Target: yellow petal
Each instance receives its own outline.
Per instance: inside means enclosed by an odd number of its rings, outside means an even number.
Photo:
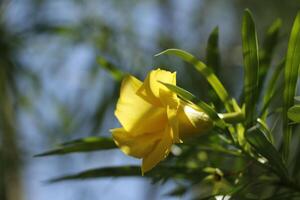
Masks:
[[[164,103],[161,101],[164,101],[167,93],[169,97],[175,94],[172,92],[160,82],[176,85],[176,72],[172,73],[168,71],[158,69],[156,70],[152,70],[147,76],[144,82],[143,86],[145,89],[149,97],[150,96],[156,102],[156,106],[158,104]],[[164,94],[164,97],[162,97],[162,94]]]
[[[167,112],[169,125],[172,131],[171,130],[172,135],[171,136],[174,144],[175,143],[182,143],[182,141],[179,137],[178,119],[177,115],[178,111],[177,113],[177,108],[175,108],[175,109],[170,106],[167,106]]]
[[[172,131],[170,127],[167,127],[165,131],[162,133],[163,135],[162,139],[158,142],[157,143],[154,148],[147,156],[143,158],[142,165],[142,174],[150,170],[154,167],[162,160],[166,158],[170,151],[172,144],[171,131]]]
[[[167,117],[165,108],[161,107],[157,107],[153,105],[137,94],[137,91],[141,88],[142,82],[132,76],[127,76],[122,82],[121,88],[120,97],[117,103],[115,114],[118,119],[126,131],[132,133],[137,134],[142,134],[146,132],[156,132],[164,130],[165,125],[167,122]]]
[[[156,142],[163,136],[156,133],[149,133],[137,136],[133,136],[122,128],[118,128],[110,130],[112,132],[113,138],[116,144],[121,150],[123,152],[128,155],[139,158],[142,158],[149,154],[153,149],[154,148],[156,143]]]

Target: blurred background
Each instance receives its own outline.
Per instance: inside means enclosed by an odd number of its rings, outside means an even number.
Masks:
[[[218,72],[220,78],[233,96],[238,97],[241,93],[243,75],[240,31],[243,11],[247,7],[253,12],[260,40],[268,27],[278,16],[283,19],[280,44],[283,48],[276,52],[278,59],[282,58],[293,19],[300,7],[300,0],[167,0],[88,0],[0,0],[0,200],[66,200],[103,199],[110,200],[122,198],[123,200],[158,199],[179,199],[165,196],[176,183],[171,181],[164,184],[153,185],[150,181],[140,178],[104,179],[47,184],[45,180],[61,175],[98,167],[139,164],[139,160],[125,156],[118,150],[40,158],[32,158],[35,154],[40,153],[68,140],[89,136],[110,136],[109,129],[120,126],[113,114],[119,90],[119,83],[96,62],[100,56],[124,72],[133,74],[143,79],[148,71],[156,67],[177,71],[179,85],[206,100],[205,81],[191,68],[187,67],[176,59],[164,56],[155,59],[155,54],[167,48],[180,48],[188,51],[205,61],[205,50],[209,34],[218,25],[220,34],[221,66]],[[189,199],[192,197],[188,195],[181,199]]]

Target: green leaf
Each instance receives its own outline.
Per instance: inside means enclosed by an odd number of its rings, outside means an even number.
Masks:
[[[136,177],[145,178],[151,177],[153,181],[157,181],[170,178],[170,177],[179,179],[188,178],[193,179],[191,178],[195,178],[200,181],[206,175],[197,169],[192,169],[184,167],[170,166],[166,166],[160,165],[155,167],[155,168],[148,172],[143,176],[142,175],[140,166],[127,166],[109,167],[105,167],[87,170],[82,172],[66,175],[51,179],[47,182],[53,183],[70,180],[94,179],[98,178],[117,177],[131,177],[135,176]],[[196,176],[195,177],[195,172],[198,172]]]
[[[75,140],[61,144],[59,148],[53,150],[47,151],[43,153],[35,155],[35,157],[49,156],[54,155],[61,155],[65,154],[81,152],[85,152],[101,150],[106,150],[116,148],[116,146],[113,140],[109,138],[99,137],[86,137],[88,138],[84,138]]]
[[[265,136],[272,144],[273,145],[275,144],[273,135],[272,134],[266,122],[259,118],[258,117],[257,122],[260,126],[260,127],[263,131],[262,132],[266,134]]]
[[[256,120],[256,110],[258,91],[257,92],[258,84],[258,73],[259,69],[258,48],[258,44],[256,31],[254,22],[251,14],[249,10],[245,10],[243,18],[242,27],[242,40],[245,75],[244,78],[244,86],[245,106],[246,127],[250,127],[253,126]]]
[[[92,169],[77,173],[68,175],[66,175],[56,178],[50,179],[48,182],[52,183],[69,180],[91,179],[97,178],[114,177],[124,177],[137,176],[141,176],[141,168],[138,166],[127,166],[123,167],[108,167],[102,168]]]
[[[97,60],[98,64],[104,69],[110,73],[113,78],[117,81],[121,81],[124,76],[124,73],[120,70],[112,63],[108,61],[108,60],[103,57],[98,57]]]
[[[173,92],[174,92],[182,98],[187,101],[194,102],[198,101],[197,97],[193,95],[193,94],[186,90],[178,86],[172,84],[166,83],[159,81],[160,83],[164,85],[170,90]]]
[[[199,71],[206,79],[210,84],[217,94],[220,99],[224,104],[225,108],[229,111],[233,111],[232,107],[230,103],[231,99],[229,97],[228,93],[220,81],[210,68],[206,66],[206,65],[191,54],[185,51],[178,49],[168,49],[154,56],[164,55],[162,54],[168,54],[177,56],[183,60],[193,65],[197,71]]]
[[[191,93],[175,85],[170,84],[166,83],[160,82],[161,83],[167,87],[169,89],[175,93],[184,100],[190,102],[199,107],[213,120],[220,120],[220,119],[217,112],[209,105],[202,101],[201,101]]]
[[[268,108],[270,104],[272,99],[276,92],[276,88],[278,81],[277,81],[281,73],[284,68],[285,62],[285,60],[284,60],[277,65],[272,75],[270,80],[268,82],[265,93],[264,94],[263,100],[263,104],[260,115],[263,120],[265,120],[268,114]]]
[[[188,188],[180,185],[176,187],[167,193],[166,192],[165,196],[178,197],[183,196],[188,190]]]
[[[265,37],[264,40],[262,48],[260,50],[260,60],[259,65],[260,63],[259,74],[259,91],[261,91],[263,84],[263,82],[267,73],[270,68],[271,63],[275,48],[278,43],[279,36],[279,32],[282,26],[282,20],[280,19],[276,19],[271,25],[268,29]]]
[[[206,50],[206,60],[207,66],[213,69],[214,73],[218,74],[220,66],[220,56],[218,44],[219,42],[219,30],[217,26],[216,28],[214,28],[209,37]]]
[[[288,110],[294,103],[294,99],[297,81],[300,62],[300,12],[298,12],[297,16],[294,22],[289,41],[287,53],[286,57],[285,72],[284,92],[283,111],[283,129],[284,133],[283,138],[283,151],[284,159],[287,160],[289,155],[292,130],[292,128],[289,124],[289,120],[287,114]]]
[[[278,174],[277,175],[285,180],[288,180],[289,178],[287,169],[284,163],[280,154],[272,144],[266,137],[267,133],[264,133],[264,130],[258,127],[259,126],[255,126],[248,130],[246,134],[246,138],[247,140],[256,151],[259,155],[261,155],[268,160],[270,168],[273,169],[274,173]]]
[[[234,132],[227,129],[227,126],[225,122],[211,106],[206,103],[202,101],[197,99],[194,95],[187,91],[175,85],[170,84],[161,82],[164,85],[169,89],[174,92],[185,101],[193,103],[194,105],[198,107],[202,110],[214,121],[215,125],[221,129],[223,134],[224,130],[226,133],[230,135],[231,139],[235,142],[236,140]]]
[[[300,123],[300,105],[295,105],[291,107],[288,111],[288,118],[295,122]]]
[[[215,74],[218,75],[220,74],[220,59],[219,40],[219,31],[218,27],[215,27],[211,33],[208,39],[206,51],[206,62],[208,67],[212,69]],[[214,105],[217,111],[218,110],[222,110],[223,108],[222,103],[218,97],[217,93],[213,90],[208,90],[208,95],[210,100]]]

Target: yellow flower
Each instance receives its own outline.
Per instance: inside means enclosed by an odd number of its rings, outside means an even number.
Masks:
[[[132,76],[125,77],[121,86],[120,97],[117,103],[115,114],[123,128],[116,128],[111,130],[115,143],[125,154],[142,159],[142,173],[149,171],[169,154],[172,144],[176,143],[180,143],[183,137],[208,130],[212,125],[211,121],[205,113],[179,100],[176,94],[171,91],[162,84],[160,82],[176,85],[176,72],[172,73],[161,69],[157,69],[150,72],[147,76],[144,83]]]

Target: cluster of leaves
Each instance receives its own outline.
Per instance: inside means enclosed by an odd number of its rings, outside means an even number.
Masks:
[[[300,197],[299,172],[300,161],[296,159],[300,154],[299,146],[294,153],[290,150],[292,146],[291,140],[300,137],[292,134],[294,125],[300,122],[300,106],[294,104],[300,59],[300,12],[296,17],[291,32],[287,52],[284,58],[278,63],[273,66],[274,50],[279,39],[279,33],[281,26],[281,20],[277,19],[270,26],[264,39],[263,45],[259,47],[255,25],[250,11],[246,10],[243,17],[242,26],[242,46],[244,62],[244,84],[242,97],[237,100],[231,97],[215,73],[220,69],[220,58],[218,46],[218,28],[214,29],[208,40],[206,64],[187,52],[177,49],[169,49],[157,55],[158,56],[167,54],[178,57],[192,66],[207,80],[213,92],[209,103],[205,103],[189,92],[177,86],[166,84],[164,85],[176,93],[183,101],[187,101],[204,110],[214,122],[215,126],[208,134],[188,140],[184,143],[174,147],[170,156],[153,170],[144,176],[155,181],[178,180],[178,187],[171,191],[168,195],[182,195],[191,190],[195,193],[196,199],[213,199],[218,195],[228,196],[232,199],[296,199]],[[36,156],[44,156],[103,150],[117,148],[111,138],[91,137],[64,143],[58,148]],[[123,167],[112,167],[95,169],[52,179],[51,182],[80,179],[111,177],[141,176],[139,166],[125,166]],[[123,72],[103,58],[99,58],[99,64],[111,73],[118,81],[122,79]],[[270,120],[271,115],[279,115],[282,122],[282,130],[279,138],[273,129],[268,128],[279,122]],[[271,103],[274,96],[281,92],[283,97],[282,104],[273,109]],[[284,87],[276,84],[280,78],[283,73]]]

